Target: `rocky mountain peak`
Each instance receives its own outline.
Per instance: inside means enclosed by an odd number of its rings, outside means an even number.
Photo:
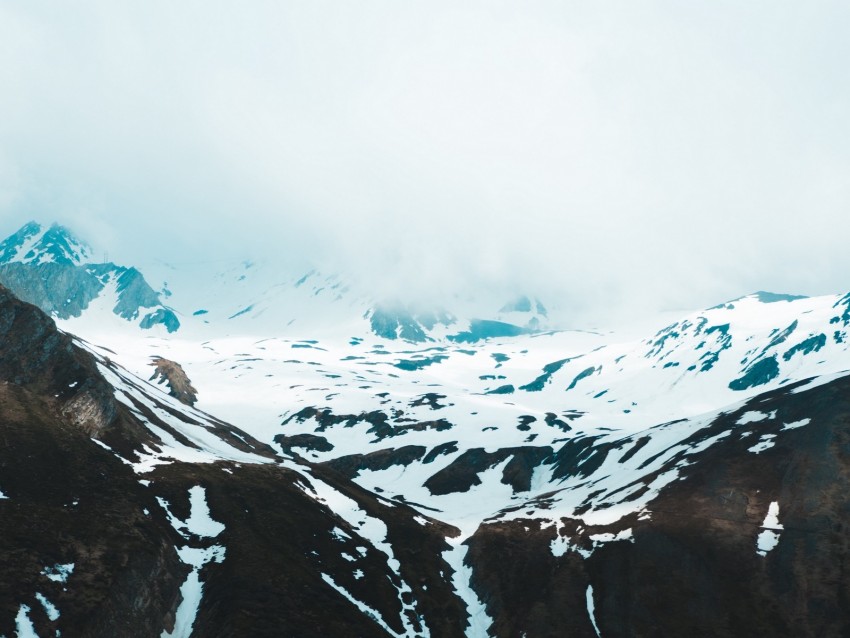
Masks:
[[[117,265],[111,262],[98,263],[92,260],[92,249],[67,228],[55,223],[47,227],[35,222],[29,222],[0,243],[0,282],[21,299],[35,305],[55,318],[64,320],[80,317],[96,300],[104,298],[108,311],[130,322],[137,322],[140,328],[149,329],[161,324],[170,333],[180,328],[180,321],[172,310],[162,305],[160,296],[148,283],[139,270]]]
[[[0,264],[19,263],[35,265],[52,263],[78,266],[90,262],[92,252],[90,247],[74,235],[67,227],[54,223],[47,227],[32,220],[0,243]]]

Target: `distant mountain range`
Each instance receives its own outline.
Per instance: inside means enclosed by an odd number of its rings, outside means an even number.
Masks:
[[[428,310],[377,298],[337,277],[314,272],[290,275],[245,262],[202,281],[177,267],[157,292],[136,269],[91,261],[92,251],[65,229],[28,224],[0,246],[0,387],[0,636],[526,636],[841,636],[850,632],[847,530],[850,526],[850,294],[814,297],[759,292],[684,316],[640,340],[589,331],[555,330],[541,300],[521,296],[487,314],[474,307]]]
[[[322,318],[319,323],[362,323],[378,337],[420,343],[446,337],[463,343],[493,337],[536,333],[547,328],[547,311],[541,302],[522,295],[480,318],[474,314],[464,317],[441,308],[418,308],[397,300],[376,298],[367,291],[358,292],[337,275],[325,275],[314,270],[294,275],[281,274],[249,260],[215,273],[168,267],[171,278],[183,283],[174,299],[167,283],[155,291],[138,268],[94,262],[92,249],[68,229],[58,224],[46,226],[31,221],[0,243],[0,282],[19,296],[59,319],[84,318],[95,321],[103,319],[95,316],[110,312],[145,330],[161,326],[169,332],[177,332],[183,324],[212,325],[211,333],[259,329],[277,334],[290,325]]]

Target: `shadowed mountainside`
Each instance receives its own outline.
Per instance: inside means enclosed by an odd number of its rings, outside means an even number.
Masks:
[[[440,521],[439,511],[385,498],[350,481],[360,470],[391,466],[395,456],[426,458],[430,451],[406,448],[319,464],[277,454],[242,431],[184,405],[82,347],[40,311],[0,288],[0,577],[0,635],[12,635],[31,625],[39,636],[189,635],[202,636],[684,636],[843,636],[850,631],[848,528],[850,515],[850,377],[789,385],[732,408],[643,460],[618,500],[598,501],[592,487],[612,459],[625,467],[677,424],[666,424],[609,444],[569,437],[559,447],[483,451],[461,456],[439,475],[434,491],[449,495],[470,490],[480,475],[510,459],[520,459],[501,481],[522,491],[540,462],[556,461],[559,474],[553,492],[483,522],[464,544],[473,594],[450,556],[460,530]],[[541,518],[549,500],[588,489],[584,510],[599,514],[595,524],[578,517]],[[676,472],[643,507],[626,511],[659,477]],[[476,596],[483,605],[471,625],[468,616]]]

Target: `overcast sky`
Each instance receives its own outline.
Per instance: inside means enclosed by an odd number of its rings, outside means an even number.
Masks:
[[[29,218],[63,221],[122,262],[238,257],[308,259],[410,292],[527,289],[591,314],[705,306],[758,288],[812,294],[850,290],[850,122],[850,4],[845,1],[623,2],[304,1],[240,2],[46,2],[30,0],[0,4],[0,231],[10,231]]]

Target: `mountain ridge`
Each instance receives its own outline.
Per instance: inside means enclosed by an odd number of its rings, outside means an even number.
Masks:
[[[657,424],[640,432],[581,432],[574,421],[556,423],[564,440],[532,459],[541,446],[481,450],[443,462],[448,449],[428,451],[443,472],[425,504],[407,499],[349,476],[388,467],[384,462],[317,463],[267,447],[244,432],[189,407],[124,370],[92,346],[59,331],[49,317],[0,288],[0,414],[4,444],[0,448],[0,538],[8,550],[0,555],[0,633],[91,636],[232,635],[350,636],[553,636],[752,635],[838,636],[850,628],[847,577],[839,568],[850,552],[837,529],[849,524],[846,494],[850,463],[844,451],[850,438],[850,375],[805,379],[756,395],[698,419]],[[453,398],[431,394],[419,406],[438,414]],[[71,409],[82,396],[102,406],[98,411]],[[546,477],[532,466],[545,458],[555,463]],[[467,510],[451,516],[439,494]],[[416,480],[406,469],[395,481]]]
[[[123,292],[132,300],[160,298],[138,270],[62,256],[41,260],[31,232],[7,266],[35,273],[18,285],[38,289],[37,278],[82,270],[104,285],[78,317],[51,317],[0,286],[0,413],[5,445],[0,447],[0,539],[14,551],[0,560],[9,580],[0,583],[0,636],[32,629],[40,635],[199,635],[392,636],[720,635],[841,635],[850,629],[850,606],[829,585],[846,579],[839,566],[849,552],[837,530],[849,524],[846,490],[850,363],[850,294],[815,297],[758,292],[683,317],[641,338],[620,340],[616,333],[531,329],[498,318],[549,314],[537,299],[518,298],[500,307],[495,319],[459,319],[445,310],[431,315],[396,301],[376,306],[335,277],[313,272],[287,283],[269,285],[259,264],[242,264],[215,284],[240,289],[220,305],[184,318],[179,330],[138,330],[148,306],[118,303]],[[281,300],[318,299],[297,322],[278,330],[301,306],[282,309]],[[255,300],[234,313],[225,310],[236,298]],[[347,311],[318,318],[339,302]],[[823,615],[805,618],[812,605],[822,605]],[[816,534],[819,543],[799,542],[800,534]],[[17,528],[41,530],[23,539]],[[112,513],[100,522],[93,513],[103,509]]]
[[[496,325],[505,334],[531,334],[548,328],[547,312],[541,302],[524,297],[485,312],[483,317],[473,308],[461,319],[445,309],[422,307],[390,298],[373,297],[368,291],[356,290],[336,274],[328,275],[313,269],[298,275],[282,275],[250,260],[216,273],[208,272],[206,265],[186,281],[179,281],[183,269],[175,266],[157,270],[159,275],[168,278],[157,292],[137,267],[118,266],[111,262],[95,263],[92,250],[67,228],[55,223],[46,228],[33,220],[0,243],[0,281],[43,310],[62,319],[81,319],[93,322],[110,321],[104,314],[115,314],[145,331],[161,326],[171,333],[188,324],[196,330],[244,330],[280,332],[293,324],[322,321],[329,315],[353,324],[359,332],[364,322],[377,337],[414,343],[440,341],[456,330],[458,339],[468,341],[490,337]],[[89,307],[101,297],[112,307],[92,312]],[[299,311],[293,315],[291,308],[297,306]],[[482,323],[490,328],[481,332]]]

